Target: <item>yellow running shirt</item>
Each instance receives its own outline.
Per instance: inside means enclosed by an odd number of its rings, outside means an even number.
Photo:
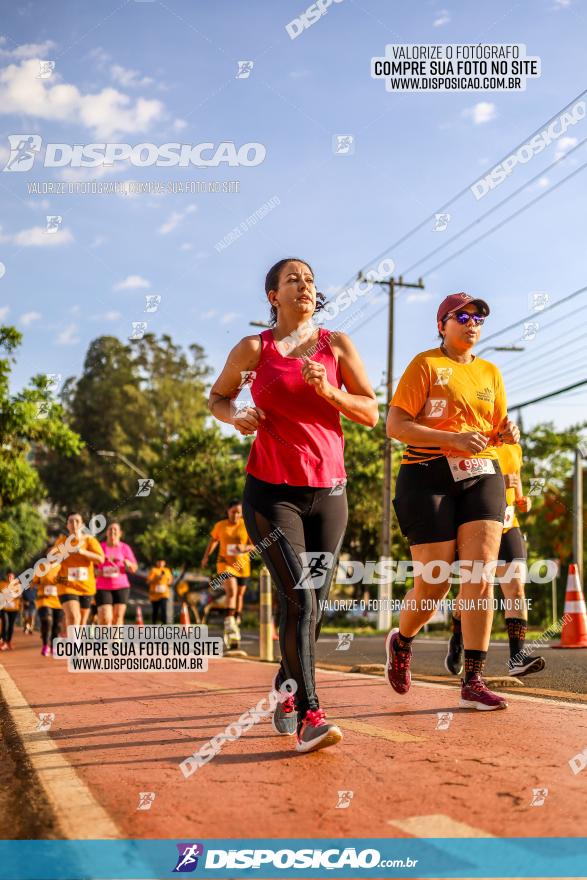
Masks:
[[[522,447],[518,444],[504,444],[497,449],[499,463],[503,475],[510,474],[520,474],[522,465]],[[505,489],[506,501],[506,521],[507,525],[504,524],[504,533],[514,527],[519,527],[519,523],[516,512],[516,490],[513,486]]]
[[[147,581],[149,589],[149,600],[152,602],[162,599],[168,599],[170,595],[169,587],[173,580],[173,574],[167,566],[161,567],[153,566],[150,570],[147,577]]]
[[[0,592],[7,594],[7,602],[3,609],[7,611],[17,611],[21,610],[22,604],[21,596],[15,597],[11,590],[10,584],[18,584],[17,579],[10,582],[8,580],[4,580],[0,582]]]
[[[217,566],[217,573],[227,572],[237,577],[250,577],[250,559],[248,553],[240,554],[236,552],[234,545],[238,544],[247,545],[251,544],[244,522],[241,518],[235,525],[227,519],[217,522],[211,533],[211,537],[219,543]]]
[[[507,414],[506,396],[502,377],[498,368],[493,364],[476,356],[469,364],[461,364],[448,357],[438,347],[416,355],[403,373],[390,404],[404,410],[419,424],[435,429],[458,433],[477,432],[491,438],[491,442],[482,453],[475,453],[474,457],[496,459],[497,451],[493,444],[496,438],[496,430]],[[447,455],[463,457],[464,453],[449,446],[424,447],[409,445],[404,452],[402,464],[418,463]]]
[[[36,603],[37,609],[46,607],[58,610],[62,608],[58,595],[57,579],[59,572],[59,568],[55,568],[46,575],[33,577],[32,584],[37,586]]]
[[[93,561],[81,554],[73,552],[68,555],[61,564],[58,577],[58,594],[94,595],[96,591]],[[97,539],[90,535],[87,535],[75,540],[80,543],[73,544],[84,549],[97,554],[104,558],[104,554],[101,546]],[[70,536],[60,535],[57,539],[53,549],[61,547]]]

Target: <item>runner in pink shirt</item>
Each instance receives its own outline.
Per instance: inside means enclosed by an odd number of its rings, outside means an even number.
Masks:
[[[121,541],[122,533],[120,525],[115,522],[109,525],[107,531],[107,540],[101,543],[105,558],[101,565],[96,565],[96,602],[98,609],[98,621],[100,625],[123,625],[130,588],[127,572],[135,572],[138,566],[135,556],[129,545]]]

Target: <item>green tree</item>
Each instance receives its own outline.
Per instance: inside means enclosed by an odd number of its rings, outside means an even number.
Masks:
[[[10,395],[9,380],[14,354],[22,340],[22,336],[14,327],[2,326],[0,330],[0,555],[3,564],[19,569],[46,541],[46,533],[41,518],[34,508],[47,494],[36,467],[36,459],[46,450],[51,450],[65,460],[79,453],[82,447],[81,439],[66,423],[63,407],[53,400],[47,377],[41,375],[33,377],[29,387],[15,395]]]

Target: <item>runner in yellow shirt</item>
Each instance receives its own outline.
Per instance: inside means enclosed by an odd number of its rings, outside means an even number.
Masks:
[[[84,625],[88,620],[91,598],[96,592],[94,569],[94,563],[104,563],[104,553],[98,540],[91,535],[84,535],[82,531],[84,523],[80,513],[71,513],[67,519],[67,529],[70,536],[75,536],[74,552],[66,556],[61,563],[57,579],[58,595],[64,611],[66,627]],[[57,553],[68,538],[64,535],[59,535],[50,553]]]
[[[217,573],[222,576],[221,583],[226,595],[224,630],[224,639],[227,649],[238,648],[240,643],[240,626],[244,601],[244,596],[250,574],[250,561],[249,552],[254,549],[247,532],[242,516],[242,506],[240,501],[235,499],[229,502],[227,509],[227,518],[216,523],[211,531],[211,538],[200,564],[204,568],[208,565],[209,557],[218,547]]]
[[[441,345],[417,355],[403,373],[389,407],[386,435],[407,444],[397,479],[394,506],[402,532],[408,540],[416,570],[413,589],[406,594],[398,628],[391,631],[386,638],[387,680],[396,693],[406,694],[411,684],[410,665],[413,639],[434,613],[433,601],[443,600],[449,589],[449,572],[458,552],[461,570],[468,569],[468,578],[461,587],[468,606],[462,616],[465,662],[465,672],[461,690],[461,706],[483,710],[506,709],[507,701],[487,688],[482,676],[490,638],[493,610],[493,582],[484,573],[484,565],[497,560],[505,510],[505,492],[496,447],[502,443],[518,443],[520,431],[508,417],[502,374],[496,366],[471,352],[479,339],[481,327],[491,310],[485,301],[462,293],[446,297],[437,309],[437,324]]]
[[[504,614],[508,635],[510,654],[507,673],[511,676],[522,676],[542,671],[545,667],[545,659],[540,656],[532,656],[523,649],[527,630],[528,613],[525,595],[526,565],[527,553],[525,542],[520,529],[516,511],[527,513],[531,510],[531,498],[523,493],[521,477],[522,459],[522,447],[518,444],[498,446],[497,451],[505,486],[506,506],[503,531],[498,556],[501,563],[496,569],[496,577],[500,584],[506,603]],[[456,609],[452,616],[452,633],[445,662],[446,669],[454,675],[460,674],[462,667],[461,613]],[[458,607],[460,591],[456,601]]]
[[[34,577],[32,582],[37,588],[36,604],[40,625],[42,643],[41,656],[51,656],[53,640],[59,636],[64,617],[64,613],[58,595],[57,579],[59,572],[59,566],[56,566],[45,575]]]
[[[173,581],[173,576],[171,570],[167,567],[165,559],[160,559],[156,563],[150,570],[147,576],[147,583],[149,590],[149,598],[152,608],[152,623],[154,624],[158,622],[165,623],[167,619],[167,607],[170,596],[170,586]]]
[[[1,623],[0,642],[0,651],[13,650],[12,639],[17,616],[22,607],[22,599],[20,595],[14,595],[13,589],[16,588],[15,592],[21,592],[18,580],[14,572],[8,569],[6,580],[0,581],[0,592],[5,593],[8,598],[6,603],[0,612]]]

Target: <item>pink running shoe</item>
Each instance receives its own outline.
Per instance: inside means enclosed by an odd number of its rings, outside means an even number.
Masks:
[[[475,674],[466,684],[461,678],[461,694],[460,707],[488,711],[499,709],[506,709],[508,705],[507,701],[502,697],[490,691],[479,674]]]
[[[50,656],[51,652],[50,646],[46,645],[44,647],[43,645],[41,652],[42,656]]]
[[[342,733],[339,727],[326,721],[324,710],[318,709],[307,711],[303,719],[297,724],[297,737],[296,752],[308,752],[328,747],[337,743],[342,739]]]
[[[297,719],[297,712],[295,708],[294,696],[292,694],[276,704],[272,718],[272,725],[275,732],[281,735],[293,735],[296,733]],[[277,682],[279,673],[274,678],[273,687],[277,692],[279,689]]]
[[[400,630],[396,628],[391,630],[385,640],[387,661],[386,670],[387,679],[392,688],[398,693],[404,695],[410,690],[411,680],[410,666],[412,653],[411,648],[407,651],[403,651],[399,652],[395,650],[395,645]]]

